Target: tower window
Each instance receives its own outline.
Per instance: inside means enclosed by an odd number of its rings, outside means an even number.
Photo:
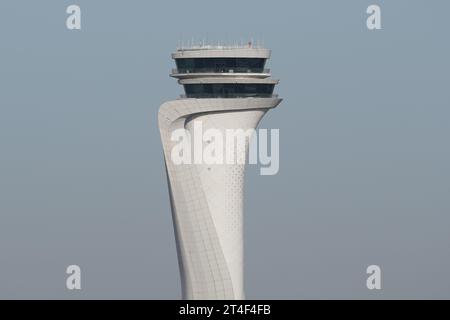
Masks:
[[[260,73],[264,72],[264,66],[267,59],[261,58],[181,58],[176,60],[176,62],[178,73],[226,73],[230,72],[239,73]]]
[[[273,92],[274,88],[274,84],[186,84],[184,86],[187,98],[227,98],[250,97],[272,97]]]

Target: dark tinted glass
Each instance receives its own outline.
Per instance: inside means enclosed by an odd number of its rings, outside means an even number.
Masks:
[[[249,97],[271,97],[273,93],[274,88],[274,84],[188,84],[184,86],[187,98],[226,98]]]
[[[263,73],[266,59],[260,58],[185,58],[183,59],[176,59],[177,68],[179,73],[193,73],[212,72],[221,73],[225,72],[244,73]]]

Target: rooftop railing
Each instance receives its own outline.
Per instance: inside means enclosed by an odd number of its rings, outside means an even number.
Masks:
[[[177,47],[177,51],[201,50],[217,50],[240,49],[266,49],[263,45],[258,42],[254,43],[251,41],[247,43],[241,42],[243,43],[223,44],[211,44],[201,43],[195,44],[192,42],[189,44],[185,45],[181,45]]]

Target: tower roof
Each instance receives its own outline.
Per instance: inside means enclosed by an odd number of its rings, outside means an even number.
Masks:
[[[268,49],[250,46],[194,46],[196,47],[182,48],[178,49],[176,52],[172,53],[172,59],[195,58],[260,58],[269,59],[272,52]]]

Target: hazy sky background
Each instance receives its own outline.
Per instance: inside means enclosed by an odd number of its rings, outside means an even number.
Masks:
[[[280,172],[275,176],[260,176],[258,166],[249,168],[246,181],[246,291],[248,299],[277,298],[450,298],[450,89],[449,1],[402,0],[208,1],[69,1],[53,0],[39,1],[1,0],[0,5],[0,298],[130,298],[171,299],[180,297],[179,276],[161,144],[157,124],[157,111],[162,102],[176,98],[183,90],[168,74],[175,63],[169,57],[181,39],[239,40],[259,39],[274,52],[269,63],[274,78],[282,79],[276,91],[285,101],[262,120],[261,128],[280,128],[281,149]],[[82,291],[72,292],[65,290],[65,268],[72,263],[82,266]],[[371,4],[381,4],[383,31],[369,31],[366,27],[366,8]],[[382,267],[382,291],[369,291],[366,287],[366,267],[374,263]],[[66,6],[77,3],[82,9],[82,31],[66,30]]]

